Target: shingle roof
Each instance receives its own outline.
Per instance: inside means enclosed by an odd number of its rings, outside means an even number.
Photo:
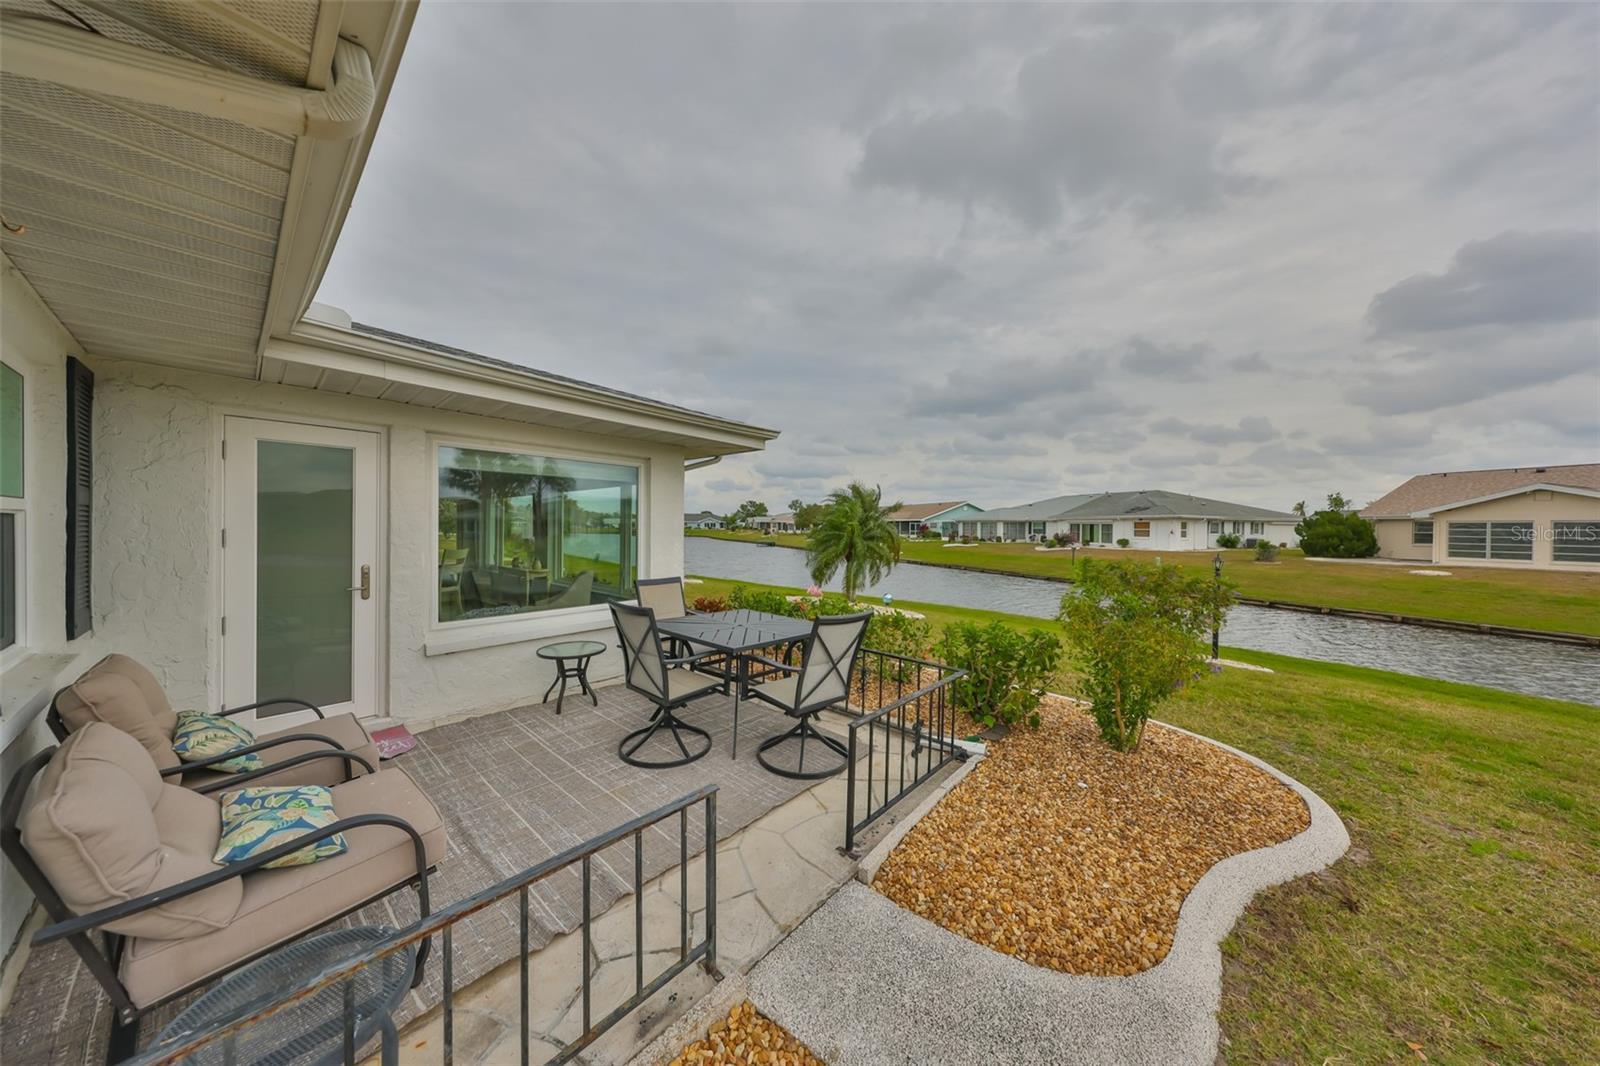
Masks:
[[[1172,517],[1296,521],[1298,517],[1291,513],[1162,490],[1140,490],[1136,491],[1102,493],[1075,507],[1071,511],[1057,517],[1067,518]]]
[[[1361,511],[1365,517],[1398,517],[1537,484],[1565,486],[1600,491],[1600,463],[1442,472],[1414,476]]]
[[[905,504],[895,511],[885,516],[889,521],[921,521],[956,507],[962,506],[967,501],[945,501],[929,503]]]
[[[670,403],[646,396],[538,369],[363,323],[351,322],[350,329],[357,332],[519,374],[531,378],[580,387],[635,401],[640,401],[662,408],[701,418],[712,418],[727,422],[732,421],[716,415]],[[774,432],[744,423],[735,423],[763,433]]]
[[[1054,518],[1087,501],[1095,498],[1095,494],[1078,494],[1055,497],[1029,504],[986,511],[972,520],[980,521],[1043,521]]]
[[[1160,517],[1215,518],[1296,521],[1294,514],[1161,490],[1140,490],[1060,496],[1030,504],[985,512],[977,519],[984,521],[1031,521]]]

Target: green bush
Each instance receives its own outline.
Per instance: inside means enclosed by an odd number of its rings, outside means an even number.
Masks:
[[[932,627],[926,620],[897,612],[876,613],[869,625],[864,641],[864,648],[914,659],[928,659],[933,641]],[[878,675],[902,682],[917,681],[918,667],[913,664],[873,656],[871,662],[876,664]]]
[[[1307,556],[1342,558],[1363,558],[1375,555],[1378,547],[1374,528],[1371,522],[1352,511],[1322,510],[1304,519],[1295,527],[1302,549]]]
[[[1121,548],[1128,548],[1131,542],[1128,538],[1118,538],[1116,541],[1117,546]]]
[[[999,723],[1014,725],[1025,722],[1032,728],[1041,722],[1037,710],[1045,685],[1061,658],[1061,645],[1056,635],[1045,629],[1017,630],[999,622],[983,625],[973,622],[951,622],[934,649],[935,658],[967,673],[951,685],[957,707],[987,728]]]
[[[1069,656],[1080,673],[1081,687],[1104,739],[1120,752],[1133,751],[1154,708],[1203,671],[1209,633],[1222,619],[1232,599],[1232,588],[1212,578],[1177,566],[1087,560],[1080,569],[1076,592],[1063,596],[1060,617],[1065,626]]]
[[[1279,552],[1278,546],[1264,540],[1257,543],[1255,552],[1256,561],[1273,562],[1277,560]]]
[[[742,585],[735,585],[729,593],[728,602],[733,609],[751,610],[793,617],[805,617],[808,612],[805,606],[791,602],[786,595],[776,591],[759,589],[752,589]]]
[[[1241,540],[1239,535],[1231,533],[1218,534],[1217,541],[1218,547],[1226,549],[1238,548],[1241,544]]]

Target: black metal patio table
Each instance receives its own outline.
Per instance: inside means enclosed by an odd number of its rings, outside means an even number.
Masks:
[[[741,698],[749,680],[749,653],[764,648],[809,639],[813,624],[808,620],[744,609],[710,613],[692,614],[677,618],[658,620],[657,627],[662,634],[678,637],[695,646],[727,653],[734,665],[732,757],[737,758],[737,728]]]

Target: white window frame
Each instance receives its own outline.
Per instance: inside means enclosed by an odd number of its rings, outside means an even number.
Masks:
[[[651,578],[649,529],[651,509],[649,489],[650,460],[643,457],[556,447],[539,443],[477,439],[453,436],[429,435],[430,510],[427,519],[429,553],[426,572],[430,575],[430,589],[437,581],[440,450],[446,448],[492,451],[543,458],[631,467],[635,470],[637,494],[636,578]],[[429,595],[428,630],[424,653],[431,655],[607,628],[612,625],[607,605],[594,604],[504,616],[444,622],[440,620],[437,593]]]
[[[1134,520],[1133,524],[1132,537],[1139,539],[1147,539],[1151,537],[1152,533],[1152,524],[1150,520]],[[1140,525],[1144,526],[1144,532],[1140,532]]]
[[[1413,546],[1433,546],[1436,534],[1434,520],[1428,519],[1426,520],[1413,520],[1412,525],[1412,533],[1411,542]],[[1419,535],[1425,526],[1427,534],[1427,540],[1420,540]]]
[[[1179,534],[1181,539],[1187,539],[1189,535],[1189,523],[1186,521],[1180,520],[1179,526],[1180,524]]]
[[[7,366],[17,374],[21,382],[22,452],[22,497],[0,496],[0,512],[15,514],[15,579],[13,593],[15,600],[15,636],[13,644],[0,651],[0,669],[10,667],[29,655],[33,630],[29,578],[29,529],[32,511],[31,500],[34,479],[29,468],[35,453],[35,428],[33,424],[29,373],[21,366],[8,362]]]
[[[1265,531],[1265,523],[1262,521],[1251,521],[1249,524],[1249,535],[1263,535]]]
[[[1220,535],[1223,531],[1223,522],[1220,520],[1208,520],[1207,525],[1207,531],[1209,535]]]

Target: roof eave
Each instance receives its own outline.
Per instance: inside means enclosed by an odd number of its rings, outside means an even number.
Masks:
[[[455,390],[491,402],[574,417],[607,421],[644,431],[677,436],[687,458],[759,451],[780,432],[567,380],[544,378],[334,326],[304,320],[295,325],[288,338],[273,338],[266,356],[285,362],[350,374],[438,388],[441,382],[417,375],[435,375],[454,383]]]
[[[1550,483],[1533,483],[1469,499],[1449,502],[1395,517],[1428,518],[1439,513],[1537,491],[1549,491],[1600,499],[1600,491],[1577,486],[1567,486]],[[1374,517],[1391,517],[1389,516],[1370,516]]]

